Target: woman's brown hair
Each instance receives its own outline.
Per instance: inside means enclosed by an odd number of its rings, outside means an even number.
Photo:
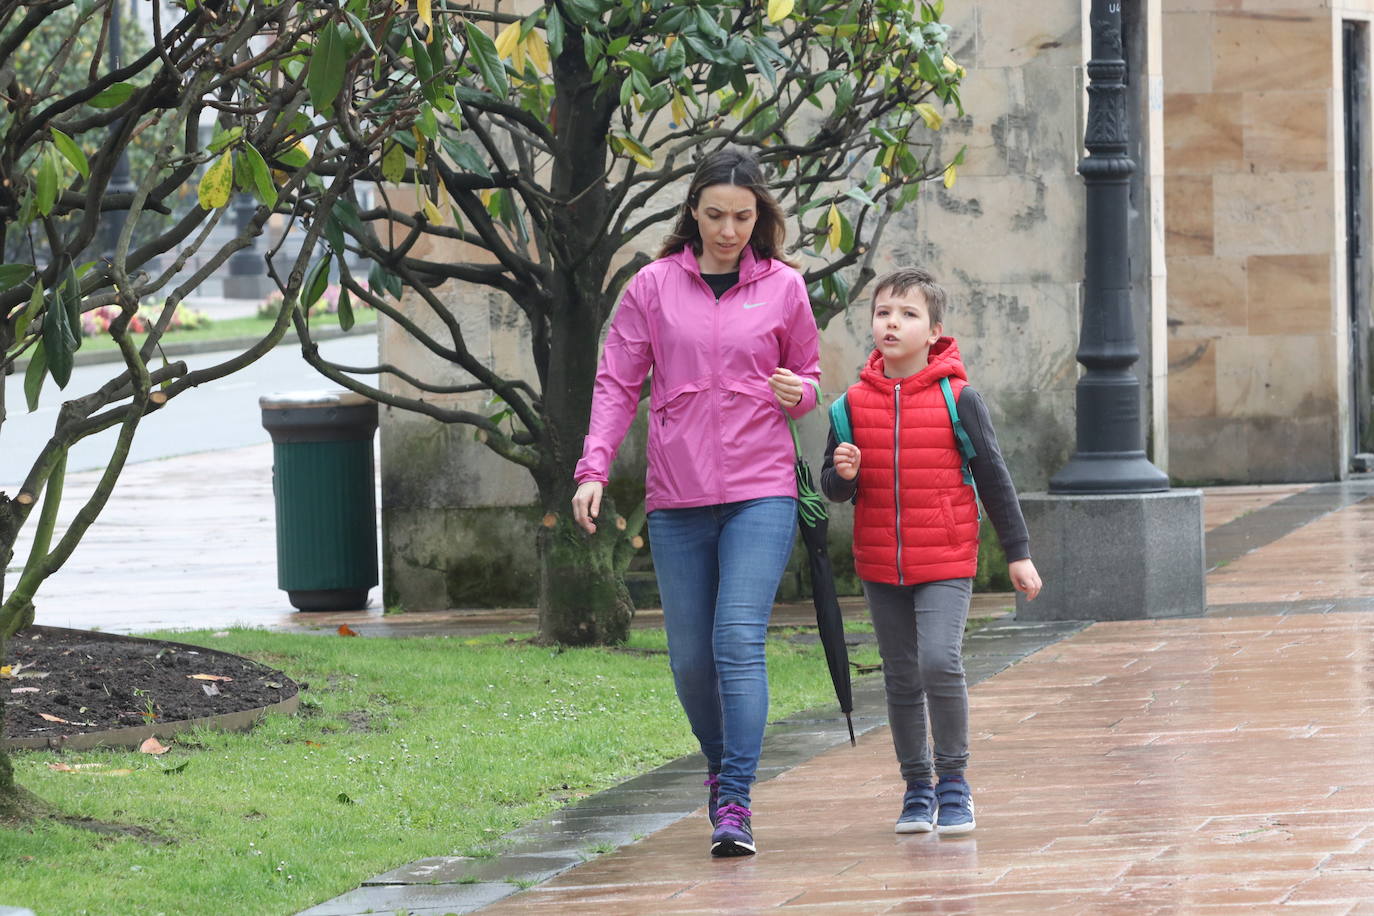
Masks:
[[[663,244],[658,254],[660,258],[676,253],[689,246],[699,256],[702,249],[699,227],[691,212],[698,204],[703,190],[711,186],[725,184],[747,189],[753,193],[757,203],[757,219],[749,243],[758,259],[773,258],[789,263],[782,252],[785,235],[785,220],[780,206],[768,190],[761,167],[753,154],[739,147],[730,146],[713,151],[701,160],[694,175],[674,228]]]

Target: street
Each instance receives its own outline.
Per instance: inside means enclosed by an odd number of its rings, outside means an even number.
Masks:
[[[336,387],[304,362],[296,345],[282,345],[245,369],[176,398],[141,422],[130,451],[129,463],[206,451],[235,448],[270,441],[261,424],[258,399],[263,394]],[[20,483],[50,434],[62,401],[92,392],[119,371],[120,363],[77,366],[66,389],[60,391],[49,377],[44,384],[37,411],[27,412],[21,373],[6,378],[5,401],[8,416],[0,432],[0,488]],[[376,365],[376,334],[365,332],[320,343],[322,354],[345,365]],[[70,451],[68,472],[105,468],[118,431],[114,428],[82,441]],[[192,370],[216,364],[239,351],[199,353],[181,357]]]

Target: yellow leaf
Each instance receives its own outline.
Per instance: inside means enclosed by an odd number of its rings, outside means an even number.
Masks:
[[[832,203],[827,215],[828,232],[827,239],[829,246],[834,250],[838,251],[842,237],[842,224],[840,214],[836,206]]]
[[[418,17],[423,24],[427,27],[428,31],[425,39],[427,43],[432,42],[433,38],[433,30],[432,5],[431,0],[417,0]]]
[[[937,131],[941,129],[943,122],[943,117],[933,106],[928,103],[919,103],[914,106],[929,129]]]
[[[775,24],[787,18],[793,10],[795,4],[795,0],[769,0],[767,10],[768,18],[770,22]]]
[[[413,126],[411,130],[416,142],[416,146],[414,154],[415,163],[417,169],[423,169],[427,158],[427,140],[418,128]]]
[[[956,167],[952,162],[944,171],[943,183],[945,188],[949,188],[953,186],[956,180]]]
[[[898,150],[898,146],[894,144],[886,147],[880,161],[880,165],[886,168],[891,168],[895,160]]]
[[[432,224],[439,225],[443,225],[443,215],[434,202],[425,197],[422,204],[422,209],[427,220]]]
[[[538,72],[548,74],[551,68],[548,46],[541,34],[536,30],[531,30],[524,42],[525,50]]]
[[[381,171],[384,178],[392,182],[399,182],[404,179],[406,168],[406,157],[403,149],[398,142],[392,141],[386,147],[381,160]]]
[[[5,666],[0,666],[0,677],[8,678],[11,677],[12,667],[8,665],[3,665]]]
[[[959,67],[952,57],[947,54],[944,55],[942,63],[945,70],[950,73],[957,73]]]
[[[619,142],[622,149],[627,155],[645,168],[653,168],[655,164],[653,156],[637,141],[627,135],[619,135],[615,137]]]
[[[201,207],[207,210],[214,210],[227,204],[232,189],[233,175],[232,153],[226,150],[207,171],[201,180],[198,190],[198,200]]]
[[[520,32],[520,22],[515,22],[510,24],[499,33],[495,40],[495,44],[498,54],[502,59],[509,58],[514,54],[519,44]]]
[[[489,207],[494,194],[494,189],[488,188],[480,191],[479,196],[484,208]]]
[[[687,118],[687,112],[685,104],[679,94],[674,92],[672,96],[671,105],[671,113],[674,121],[679,125],[685,125]]]

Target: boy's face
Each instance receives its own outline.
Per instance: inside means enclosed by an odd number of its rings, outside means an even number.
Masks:
[[[900,295],[886,289],[878,293],[875,298],[872,321],[874,344],[888,362],[924,361],[929,349],[941,336],[942,328],[940,324],[931,324],[926,298],[919,289],[913,288]]]

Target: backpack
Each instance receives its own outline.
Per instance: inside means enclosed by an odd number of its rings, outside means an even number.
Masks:
[[[961,470],[964,483],[973,488],[978,517],[981,522],[981,504],[978,498],[977,488],[971,471],[970,460],[978,455],[962,424],[948,378],[941,378],[939,382],[951,422],[958,450],[961,456]],[[831,425],[838,443],[853,443],[852,428],[848,417],[847,392],[830,404],[829,413]]]

